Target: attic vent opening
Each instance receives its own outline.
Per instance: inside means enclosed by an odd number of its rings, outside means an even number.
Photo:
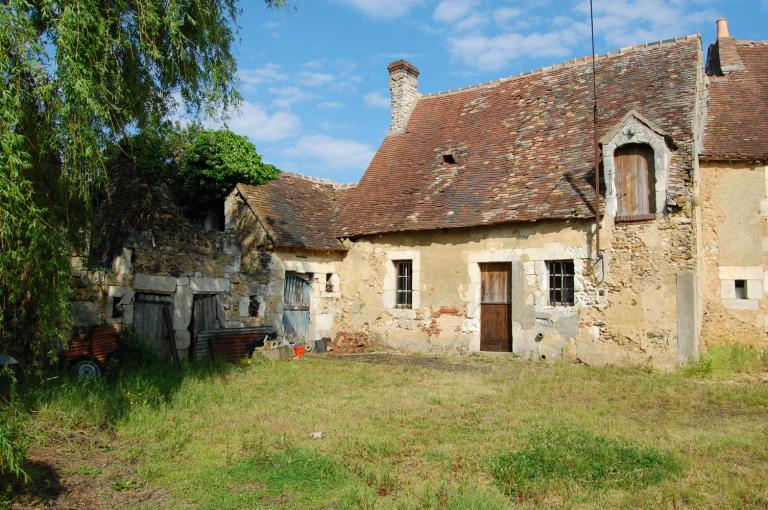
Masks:
[[[447,164],[452,165],[457,163],[455,156],[451,153],[447,153],[442,155],[442,157],[443,163]]]

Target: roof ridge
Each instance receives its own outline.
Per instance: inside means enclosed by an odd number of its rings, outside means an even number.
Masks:
[[[427,94],[423,94],[419,99],[429,99],[451,95],[468,91],[493,88],[501,84],[515,79],[542,74],[551,71],[572,67],[592,61],[592,56],[588,55],[556,64],[485,82],[477,84],[441,92]],[[595,56],[595,60],[613,56],[622,55],[631,52],[651,48],[665,47],[680,42],[687,42],[693,40],[700,40],[700,35],[697,33],[678,37],[633,45]]]
[[[749,45],[750,46],[768,46],[768,40],[745,40],[735,39],[736,40],[734,42],[738,45],[745,46]]]
[[[325,184],[335,186],[342,185],[328,178],[323,178],[305,175],[294,172],[286,171],[280,171],[281,174],[290,176],[298,178],[312,182],[320,184]]]

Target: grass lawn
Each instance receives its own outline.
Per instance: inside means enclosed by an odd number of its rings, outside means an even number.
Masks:
[[[33,416],[28,425],[34,441],[29,472],[38,479],[12,506],[32,508],[50,498],[62,508],[157,508],[394,509],[619,508],[768,508],[768,361],[753,351],[724,349],[694,367],[674,373],[525,362],[502,356],[437,357],[382,355],[354,356],[308,356],[298,362],[256,363],[248,367],[196,366],[177,374],[171,367],[136,370],[89,384],[58,380],[26,396]]]

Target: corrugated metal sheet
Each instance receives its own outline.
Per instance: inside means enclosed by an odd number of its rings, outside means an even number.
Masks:
[[[68,349],[61,354],[62,358],[66,360],[72,360],[84,357],[94,358],[100,363],[104,363],[108,355],[117,350],[117,344],[118,332],[110,325],[105,325],[93,329],[84,339],[74,339],[70,340]]]
[[[275,330],[270,326],[262,326],[247,328],[227,328],[202,331],[197,335],[195,346],[195,359],[221,358],[234,363],[245,357],[249,357],[256,346],[261,345],[267,336],[274,336]]]

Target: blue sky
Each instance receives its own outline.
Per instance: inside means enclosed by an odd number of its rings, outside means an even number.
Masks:
[[[244,0],[237,56],[243,105],[226,123],[231,130],[249,136],[265,160],[284,170],[346,182],[358,181],[388,129],[390,117],[386,64],[403,57],[420,68],[419,84],[422,94],[443,91],[511,75],[590,54],[588,2],[577,0],[294,0],[290,8],[275,11],[267,9],[260,0]],[[731,34],[739,39],[768,40],[768,0],[594,0],[597,52],[602,53],[629,45],[700,32],[705,47],[714,40],[716,18],[728,17]]]

